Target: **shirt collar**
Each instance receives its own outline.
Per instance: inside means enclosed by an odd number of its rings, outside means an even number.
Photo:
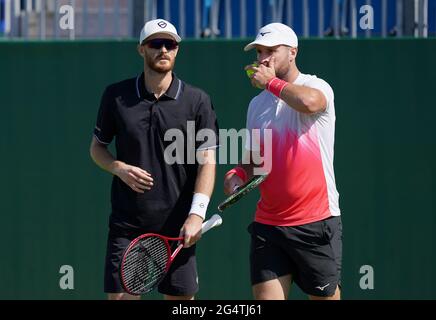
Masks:
[[[172,76],[172,81],[169,87],[165,93],[159,99],[167,99],[176,100],[180,95],[182,88],[182,84],[181,80],[177,78],[176,74],[173,71]],[[153,93],[148,91],[145,86],[145,79],[144,72],[137,76],[136,83],[136,89],[138,98],[143,99],[152,100],[156,99]]]

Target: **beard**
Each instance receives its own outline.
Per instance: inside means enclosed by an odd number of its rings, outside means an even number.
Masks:
[[[154,59],[150,56],[146,55],[145,57],[147,66],[152,70],[158,73],[163,74],[168,73],[168,72],[173,70],[175,61],[173,60],[168,56],[161,55],[157,57]],[[162,58],[164,58],[170,63],[160,64],[160,62]]]
[[[290,70],[289,66],[285,66],[287,67],[278,68],[276,71],[276,76],[280,79],[285,79],[288,75],[290,71]]]

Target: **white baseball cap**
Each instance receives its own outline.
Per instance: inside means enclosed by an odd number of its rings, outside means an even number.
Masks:
[[[298,38],[294,31],[289,27],[281,23],[273,23],[266,25],[260,29],[255,40],[246,46],[245,45],[244,52],[253,49],[256,45],[260,45],[268,47],[271,47],[279,45],[284,45],[292,47],[298,47]]]
[[[145,23],[140,35],[139,43],[142,44],[143,41],[152,35],[158,33],[163,33],[171,35],[176,41],[177,42],[181,42],[182,39],[180,38],[174,25],[167,21],[162,19],[154,19],[156,20],[151,20]]]

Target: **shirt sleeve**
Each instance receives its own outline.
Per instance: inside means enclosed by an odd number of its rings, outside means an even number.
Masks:
[[[196,136],[197,138],[195,144],[197,151],[218,148],[219,144],[219,128],[217,119],[215,111],[209,96],[203,93],[200,102],[197,112],[195,121],[196,125]]]
[[[330,106],[333,102],[334,98],[334,94],[333,90],[329,84],[325,81],[322,79],[315,77],[314,78],[308,81],[305,85],[305,86],[316,89],[320,90],[324,95],[325,97],[327,102],[326,111],[328,111]]]
[[[114,110],[114,101],[109,92],[108,88],[106,88],[102,96],[98,113],[97,118],[96,125],[94,129],[94,135],[97,140],[101,143],[107,145],[111,143],[116,133],[116,126]]]

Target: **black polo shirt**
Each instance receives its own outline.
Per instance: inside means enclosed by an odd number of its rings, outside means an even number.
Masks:
[[[195,154],[195,149],[217,148],[218,142],[218,126],[216,116],[210,98],[205,92],[182,81],[173,73],[173,79],[167,92],[158,99],[154,95],[146,90],[144,83],[144,72],[137,77],[107,86],[102,97],[94,135],[101,144],[110,144],[115,136],[116,158],[130,165],[137,166],[150,173],[154,180],[154,186],[143,194],[135,192],[120,179],[114,175],[111,193],[112,212],[110,221],[112,225],[132,226],[151,231],[177,235],[190,210],[197,173],[198,164],[195,158],[188,158],[189,154]],[[170,164],[165,159],[165,149],[173,144],[176,134],[170,135],[173,139],[164,138],[169,129],[178,129],[179,135],[178,142],[182,141],[180,135],[184,138],[182,145],[185,151],[176,163]],[[187,128],[195,128],[195,135],[202,129],[211,129],[216,138],[199,141]],[[188,145],[191,150],[187,150]]]

